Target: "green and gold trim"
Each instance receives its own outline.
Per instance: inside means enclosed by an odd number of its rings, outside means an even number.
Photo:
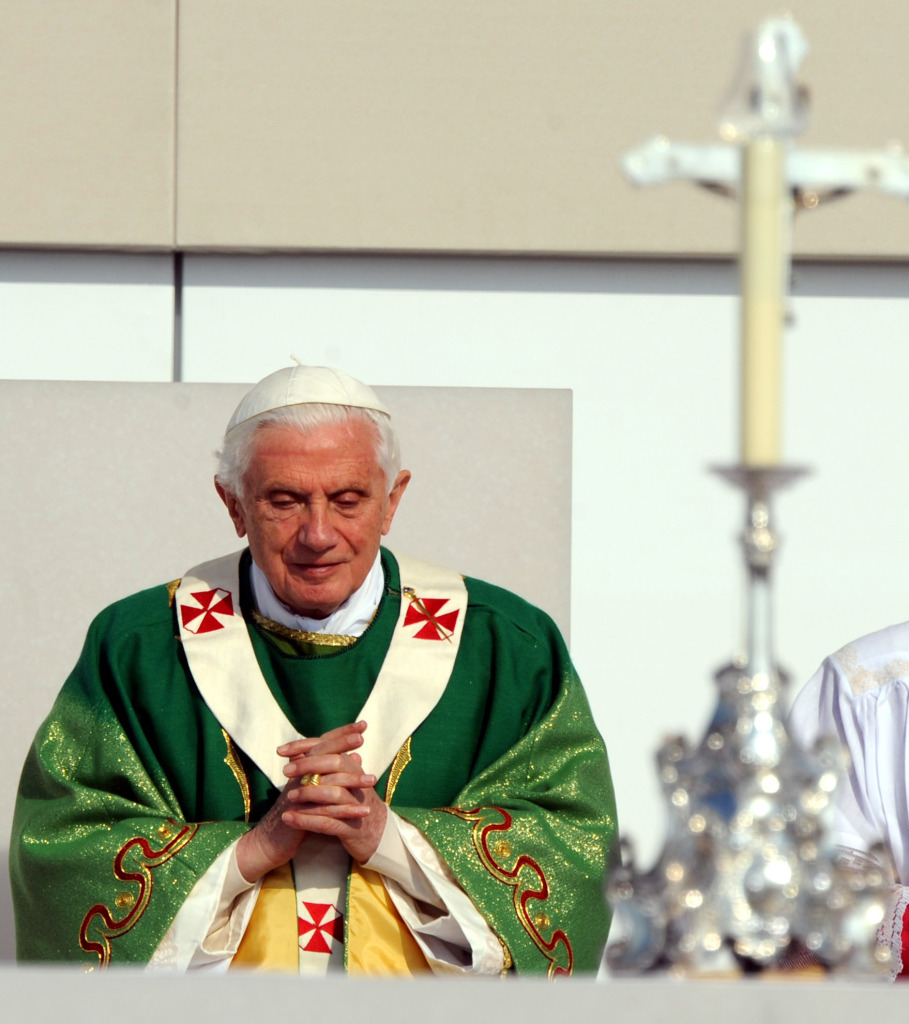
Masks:
[[[570,976],[574,962],[574,954],[567,934],[561,928],[553,929],[551,920],[544,907],[550,895],[550,888],[544,871],[537,861],[525,853],[515,854],[511,840],[506,835],[512,827],[512,816],[501,807],[486,807],[467,811],[454,808],[444,808],[448,812],[474,824],[472,835],[473,843],[483,867],[498,881],[512,887],[515,912],[524,930],[549,962],[548,977]]]
[[[153,849],[146,837],[138,836],[130,839],[118,852],[114,860],[113,873],[118,881],[137,884],[138,893],[129,890],[121,891],[113,901],[118,910],[128,909],[126,915],[117,919],[108,907],[100,903],[90,907],[82,922],[79,937],[80,946],[85,952],[97,954],[100,967],[107,967],[112,959],[111,942],[131,930],[145,912],[150,902],[153,886],[152,870],[165,863],[189,843],[198,829],[198,825],[179,825],[169,820],[158,828],[158,837],[168,841],[159,849]]]

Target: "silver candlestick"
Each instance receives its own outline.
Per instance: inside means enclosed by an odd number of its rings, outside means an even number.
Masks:
[[[746,515],[741,541],[746,571],[745,634],[742,655],[715,673],[719,699],[703,738],[693,747],[682,737],[669,738],[657,753],[658,772],[670,812],[666,843],[652,870],[638,872],[629,840],[623,841],[623,863],[613,869],[609,889],[619,938],[607,948],[607,964],[617,975],[665,970],[676,976],[704,976],[777,969],[813,968],[869,976],[890,976],[890,948],[876,939],[891,878],[871,860],[859,864],[842,859],[829,838],[836,782],[845,765],[837,742],[824,742],[811,754],[798,750],[788,735],[781,700],[787,680],[776,661],[773,644],[771,576],[778,540],[771,519],[771,496],[806,472],[800,468],[734,466],[715,469],[722,478],[745,491]]]

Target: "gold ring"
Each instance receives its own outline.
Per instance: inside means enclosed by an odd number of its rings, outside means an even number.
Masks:
[[[318,773],[307,773],[300,777],[300,787],[313,786],[319,786],[321,779],[321,775]]]

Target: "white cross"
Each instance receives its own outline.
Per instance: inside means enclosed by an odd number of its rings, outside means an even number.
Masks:
[[[749,93],[744,110],[732,112],[721,121],[720,134],[725,143],[709,145],[674,143],[660,135],[624,155],[622,166],[630,181],[640,186],[672,181],[690,181],[708,188],[738,195],[741,179],[741,144],[762,137],[791,138],[803,132],[808,104],[804,89],[798,83],[797,74],[808,48],[796,22],[780,18],[762,23],[755,38],[753,80],[743,83]],[[828,149],[802,150],[788,147],[785,158],[785,179],[799,206],[813,206],[824,199],[868,188],[909,199],[909,159],[896,144],[881,151]]]
[[[753,68],[746,69],[736,94],[738,108],[729,110],[720,125],[721,143],[709,145],[674,143],[660,135],[625,155],[622,169],[636,186],[684,180],[739,199],[742,209],[741,258],[742,311],[741,462],[748,467],[775,466],[781,458],[781,342],[790,269],[792,215],[797,208],[810,208],[860,189],[875,190],[909,199],[909,158],[896,146],[880,151],[795,149],[791,140],[804,130],[808,97],[797,76],[808,46],[797,24],[789,17],[767,20],[759,27],[752,52]]]

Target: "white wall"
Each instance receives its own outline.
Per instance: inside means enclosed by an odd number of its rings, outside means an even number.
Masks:
[[[167,381],[173,377],[173,256],[0,251],[0,377],[23,379]]]
[[[645,861],[656,854],[664,823],[651,759],[658,741],[669,732],[699,733],[714,702],[710,674],[736,648],[741,580],[735,539],[742,512],[738,495],[704,471],[708,464],[735,460],[736,279],[729,265],[637,262],[365,257],[185,257],[181,369],[188,381],[253,381],[297,355],[305,362],[335,364],[375,384],[572,388],[574,395],[572,649],[611,752],[623,828],[636,838]],[[785,540],[778,575],[778,649],[798,683],[808,677],[824,654],[860,633],[909,616],[904,516],[909,490],[902,477],[905,380],[909,379],[909,277],[903,267],[828,265],[797,268],[787,349],[785,447],[788,461],[811,464],[817,472],[778,500],[778,520]],[[171,258],[5,253],[0,260],[0,300],[17,314],[0,317],[0,376],[168,380],[172,343]],[[502,520],[534,513],[501,495]]]

